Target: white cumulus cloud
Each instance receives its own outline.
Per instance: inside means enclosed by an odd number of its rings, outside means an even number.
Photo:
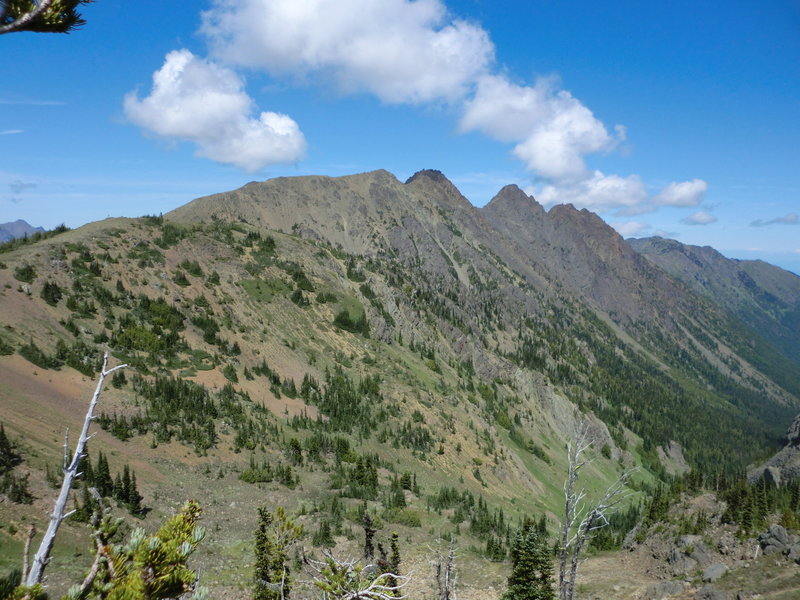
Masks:
[[[478,76],[486,71],[494,58],[494,48],[485,30],[465,21],[451,18],[441,0],[213,0],[211,9],[204,12],[201,31],[207,38],[213,56],[229,64],[262,70],[274,75],[306,76],[315,75],[331,81],[343,92],[368,92],[388,103],[425,103],[433,101],[454,101],[464,96]]]
[[[163,66],[153,74],[153,85],[149,95],[140,99],[135,91],[126,95],[124,102],[125,114],[130,121],[146,131],[166,139],[194,142],[198,147],[196,154],[221,163],[230,164],[249,171],[255,171],[269,164],[295,162],[304,156],[306,147],[305,139],[296,122],[286,115],[272,112],[263,112],[253,118],[254,103],[244,90],[244,84],[241,78],[231,70],[198,57],[186,49],[168,52]]]
[[[717,217],[705,211],[698,211],[680,221],[683,223],[689,225],[707,225],[713,223],[717,221]]]
[[[592,176],[586,171],[583,155],[613,148],[618,140],[609,134],[604,124],[585,106],[567,91],[559,88],[553,79],[539,79],[534,86],[523,86],[512,83],[505,76],[487,75],[480,78],[475,95],[466,102],[460,125],[462,131],[479,131],[499,141],[516,143],[513,152],[528,168],[549,179],[579,179]],[[624,139],[624,128],[617,127],[619,139]]]
[[[154,73],[152,91],[143,99],[133,92],[124,99],[127,118],[148,132],[169,140],[188,140],[198,145],[198,155],[253,171],[271,163],[293,162],[305,156],[306,143],[298,124],[288,116],[266,111],[255,117],[255,104],[245,91],[242,78],[233,70],[252,69],[295,85],[326,84],[344,94],[369,94],[388,104],[445,104],[459,115],[459,132],[476,132],[512,146],[512,152],[532,173],[539,200],[545,204],[568,203],[598,211],[611,210],[619,217],[652,212],[663,206],[699,207],[708,187],[701,179],[672,183],[651,197],[638,175],[607,175],[586,166],[586,156],[615,149],[627,137],[624,126],[608,127],[554,78],[539,78],[531,85],[514,83],[495,62],[494,46],[487,31],[478,24],[459,18],[448,10],[444,0],[209,0],[210,8],[202,13],[200,32],[208,44],[209,59],[198,58],[185,49],[169,53],[162,68]]]
[[[595,171],[588,177],[570,182],[558,182],[546,185],[536,194],[537,200],[544,205],[563,204],[569,203],[581,208],[587,208],[597,211],[601,211],[636,206],[645,201],[647,197],[647,192],[643,183],[639,177],[635,175],[624,177],[616,175],[606,175],[599,171]]]
[[[670,206],[685,207],[698,206],[702,201],[708,188],[708,184],[704,180],[698,179],[694,179],[690,181],[680,182],[673,182],[668,185],[658,194],[653,198],[655,204],[661,206]]]

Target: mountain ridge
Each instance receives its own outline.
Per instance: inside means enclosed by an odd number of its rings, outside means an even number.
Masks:
[[[729,259],[713,248],[687,245],[676,241],[656,237],[627,240],[629,244],[643,256],[688,285],[695,291],[706,297],[712,297],[743,320],[753,322],[756,328],[764,330],[800,364],[800,342],[796,333],[800,323],[800,276],[763,261]]]
[[[516,186],[504,186],[485,208],[474,207],[441,172],[425,169],[403,182],[384,170],[342,177],[278,178],[198,199],[163,216],[108,220],[6,247],[0,255],[0,397],[6,429],[18,437],[33,431],[27,458],[36,491],[46,490],[45,468],[59,459],[65,407],[48,407],[95,373],[99,352],[108,347],[117,361],[129,363],[128,381],[104,392],[103,428],[91,444],[110,455],[115,470],[128,461],[138,474],[145,504],[154,508],[153,520],[188,494],[204,496],[213,537],[205,565],[230,598],[251,579],[214,558],[223,553],[242,561],[242,540],[253,532],[254,514],[238,517],[238,502],[286,505],[312,532],[333,527],[338,547],[352,553],[362,505],[414,543],[426,544],[428,532],[464,538],[469,562],[507,549],[505,523],[538,512],[552,530],[563,502],[564,445],[580,422],[590,427],[595,462],[584,472],[589,490],[602,490],[627,466],[640,465],[636,489],[647,489],[665,475],[667,450],[681,448],[689,465],[703,474],[739,472],[749,461],[762,461],[780,446],[786,426],[800,409],[800,393],[792,386],[791,347],[781,349],[711,297],[699,293],[634,250],[596,215],[567,206],[546,210]],[[364,470],[374,469],[375,490],[362,487]],[[202,414],[180,401],[183,393],[207,408]],[[400,485],[401,476],[418,484],[416,490]],[[451,503],[469,493],[474,505]],[[468,573],[468,585],[487,587]],[[164,398],[180,407],[176,418]]]
[[[403,184],[386,170],[338,178],[283,178],[249,186],[222,196],[227,200],[237,197],[239,210],[249,212],[239,218],[256,218],[258,222],[325,241],[349,251],[396,254],[401,260],[412,261],[424,256],[424,269],[442,277],[451,269],[463,285],[467,276],[455,268],[454,253],[473,266],[498,274],[519,276],[536,290],[546,295],[549,284],[587,299],[630,334],[656,320],[676,337],[697,326],[698,317],[718,322],[728,317],[707,303],[699,315],[694,308],[696,297],[688,297],[681,285],[634,251],[614,230],[591,212],[560,205],[546,212],[533,200],[521,203],[523,192],[507,188],[506,193],[516,197],[516,208],[527,207],[528,220],[503,217],[502,196],[480,209],[472,206],[441,172],[422,170]],[[188,217],[200,206],[191,203],[166,216],[178,220]],[[218,202],[220,195],[198,200],[205,206]],[[204,209],[205,218],[212,218],[218,213]],[[510,244],[523,252],[508,251]],[[301,199],[297,206],[288,199]],[[262,213],[255,216],[256,205]],[[305,182],[313,183],[310,191]],[[519,225],[524,222],[529,231]]]

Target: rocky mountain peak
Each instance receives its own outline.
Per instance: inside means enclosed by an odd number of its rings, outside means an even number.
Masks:
[[[495,197],[496,200],[502,200],[526,202],[533,200],[533,197],[528,195],[516,184],[508,184],[499,191]]]
[[[503,214],[513,218],[523,218],[532,214],[538,217],[543,217],[545,213],[544,209],[533,197],[528,195],[515,184],[510,184],[503,187],[484,208],[485,212],[496,214],[496,215]]]
[[[461,211],[465,211],[470,213],[475,211],[474,207],[467,198],[463,196],[456,186],[439,170],[424,169],[417,172],[404,183],[414,192],[418,192],[442,208]]]
[[[418,171],[406,180],[405,184],[410,184],[424,178],[430,180],[435,183],[445,183],[452,184],[449,180],[441,171],[433,169],[423,169]]]
[[[394,174],[384,169],[375,170],[363,173],[359,176],[364,177],[372,180],[377,181],[388,183],[399,183],[399,181]],[[357,174],[355,177],[359,177]]]
[[[598,215],[586,209],[577,210],[571,203],[553,206],[547,214],[548,220],[556,234],[558,240],[563,244],[571,243],[580,247],[586,246],[604,260],[615,260],[623,256],[630,261],[635,259],[635,252],[628,246],[620,235]]]

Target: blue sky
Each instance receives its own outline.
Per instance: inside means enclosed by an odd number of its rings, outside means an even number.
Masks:
[[[19,33],[0,36],[0,53],[7,68],[0,94],[0,222],[21,218],[48,228],[63,222],[73,227],[105,217],[165,212],[196,197],[279,175],[342,175],[385,167],[403,180],[421,168],[441,169],[475,205],[483,205],[506,183],[516,183],[546,205],[567,201],[597,212],[625,236],[665,235],[686,243],[712,246],[734,258],[761,258],[800,274],[800,5],[795,1],[753,2],[631,2],[440,0],[213,0],[186,2],[100,0],[84,8],[86,27],[69,35]]]

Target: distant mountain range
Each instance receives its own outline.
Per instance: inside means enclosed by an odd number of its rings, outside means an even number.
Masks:
[[[0,224],[0,243],[19,238],[38,232],[42,232],[45,230],[41,227],[34,227],[23,220],[16,220],[16,221]]]
[[[760,260],[730,260],[709,246],[701,247],[681,244],[675,241],[656,237],[627,240],[630,245],[649,260],[686,284],[695,292],[715,301],[755,329],[768,337],[791,356],[800,356],[800,277]]]

